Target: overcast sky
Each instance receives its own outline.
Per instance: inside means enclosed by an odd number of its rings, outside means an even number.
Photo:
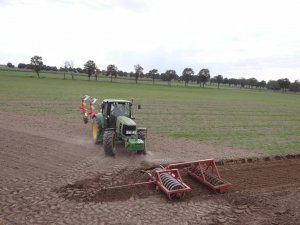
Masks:
[[[88,0],[0,0],[0,19],[1,23],[0,46],[0,64],[11,62],[17,66],[18,62],[29,63],[32,56],[41,55],[45,64],[60,67],[65,60],[73,60],[76,67],[82,67],[87,60],[94,60],[101,69],[106,69],[108,64],[115,64],[118,68],[129,72],[134,70],[134,64],[141,64],[144,68],[144,73],[156,67],[160,72],[164,72],[168,69],[175,69],[180,76],[185,67],[192,67],[197,74],[201,68],[208,68],[213,76],[221,74],[225,77],[247,78],[254,77],[260,80],[278,79],[288,77],[292,82],[300,77],[300,1],[294,0],[225,0]]]

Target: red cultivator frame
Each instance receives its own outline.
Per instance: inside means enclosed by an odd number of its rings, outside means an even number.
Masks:
[[[185,195],[185,193],[191,191],[191,188],[184,183],[177,169],[175,169],[155,168],[155,169],[147,171],[141,171],[144,172],[149,176],[150,180],[145,182],[141,182],[124,185],[116,186],[106,188],[104,189],[109,190],[123,188],[127,188],[147,185],[151,184],[155,184],[157,188],[157,189],[161,189],[168,197],[171,200],[177,200],[182,199]]]
[[[87,95],[85,95],[81,97],[82,102],[79,108],[81,108],[80,109],[82,113],[82,117],[85,124],[89,122],[88,121],[89,119],[94,117],[96,113],[95,111],[95,107],[94,106],[97,101],[98,100]],[[87,105],[88,103],[89,107],[87,109]]]
[[[174,168],[182,168],[191,176],[212,190],[222,193],[228,189],[232,185],[229,183],[222,179],[221,178],[215,163],[214,159],[209,159],[205,160],[201,160],[189,162],[178,163],[174,163],[170,164],[166,167],[156,168],[152,170],[144,171],[149,177],[150,181],[131,184],[111,187],[105,189],[112,189],[130,187],[143,185],[156,184],[157,188],[161,189],[169,198],[171,200],[175,200],[182,199],[185,195],[186,192],[190,192],[191,188],[186,184],[183,181],[180,175],[179,170]]]
[[[206,160],[202,160],[189,162],[179,163],[170,164],[166,167],[169,168],[184,168],[187,173],[194,178],[202,183],[208,187],[212,190],[222,193],[230,187],[231,185],[229,182],[222,180],[219,173],[214,160],[212,159],[208,159]]]
[[[164,193],[168,196],[170,200],[174,200],[183,198],[184,197],[186,192],[191,191],[191,188],[188,186],[183,182],[178,170],[176,169],[163,169],[157,168],[152,171],[152,173],[148,172],[147,173],[149,176]]]

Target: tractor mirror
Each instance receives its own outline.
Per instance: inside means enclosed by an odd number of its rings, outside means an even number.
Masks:
[[[139,103],[138,108],[139,109],[141,109],[141,105]]]

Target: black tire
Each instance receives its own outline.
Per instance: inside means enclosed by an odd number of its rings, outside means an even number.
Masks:
[[[92,134],[93,140],[95,144],[101,143],[101,141],[99,140],[101,133],[101,125],[100,127],[96,118],[93,119],[92,128]]]
[[[105,154],[111,156],[115,156],[116,145],[115,142],[115,131],[111,130],[109,130],[104,132],[103,141],[104,148]]]
[[[137,131],[138,135],[138,139],[140,139],[144,141],[145,142],[147,132],[145,131],[147,130],[139,130]]]
[[[139,151],[136,153],[141,154],[146,154],[146,145],[145,141],[147,134],[146,130],[142,129],[143,130],[137,130],[138,138],[139,139],[143,140],[144,142],[144,149],[143,151]]]

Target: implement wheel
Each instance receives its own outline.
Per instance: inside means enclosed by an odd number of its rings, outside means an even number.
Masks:
[[[111,156],[115,156],[116,147],[115,138],[115,131],[111,130],[109,130],[104,132],[103,141],[104,148],[105,154]]]
[[[95,117],[93,120],[92,126],[92,130],[93,140],[95,144],[97,144],[101,142],[102,141],[98,139],[100,139],[101,130],[101,126],[99,126],[97,121]]]

